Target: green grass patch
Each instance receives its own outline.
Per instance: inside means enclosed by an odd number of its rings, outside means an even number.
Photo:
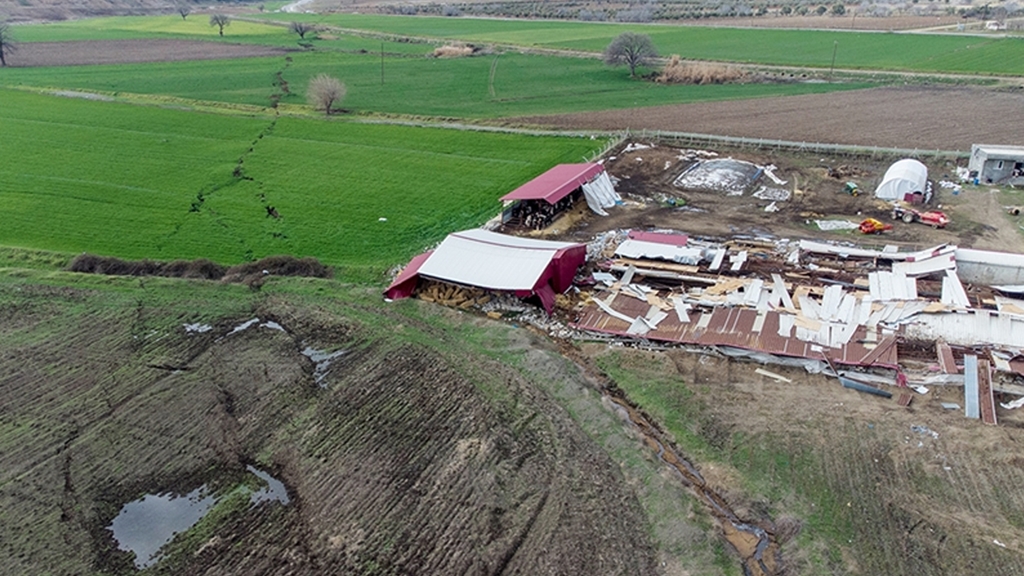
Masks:
[[[61,88],[73,90],[172,96],[181,98],[262,106],[270,106],[272,95],[279,93],[277,74],[287,82],[289,92],[282,97],[281,103],[306,105],[306,91],[310,78],[324,72],[346,83],[347,95],[341,106],[356,112],[468,118],[492,118],[652,106],[687,102],[729,100],[837,91],[867,87],[865,83],[746,84],[691,86],[672,86],[631,79],[625,70],[607,67],[598,60],[508,53],[497,56],[450,59],[427,58],[428,46],[393,43],[385,47],[383,78],[380,54],[372,52],[374,41],[368,42],[369,51],[315,51],[294,53],[284,56],[186,62],[8,69],[0,72],[0,86]],[[424,55],[411,57],[387,52],[393,46],[418,46]]]
[[[499,196],[559,162],[577,162],[603,144],[600,140],[499,134],[293,118],[207,114],[5,91],[0,116],[6,135],[0,142],[0,197],[10,213],[9,223],[0,230],[0,245],[70,253],[90,252],[130,259],[191,259],[204,257],[227,265],[272,254],[311,255],[339,268],[346,277],[368,281],[455,230],[479,225],[499,210]],[[267,216],[271,205],[281,218]]]
[[[453,38],[471,41],[581,50],[595,52],[602,51],[615,36],[627,30],[648,34],[661,54],[679,54],[685,58],[826,68],[830,66],[833,50],[837,43],[836,66],[842,68],[1019,75],[1024,74],[1024,43],[1018,38],[992,38],[968,36],[798,30],[746,29],[735,28],[600,23],[541,20],[514,20],[338,14],[326,15],[289,15],[294,19],[306,19],[346,28],[423,37]],[[277,18],[281,16],[270,14],[260,17]]]

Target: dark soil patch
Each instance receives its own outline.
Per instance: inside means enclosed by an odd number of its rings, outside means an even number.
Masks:
[[[830,143],[929,150],[969,150],[973,143],[1012,143],[1020,140],[1019,125],[1007,121],[1006,111],[1024,109],[1024,93],[972,87],[909,86],[905,87],[888,87],[813,95],[803,95],[736,101],[683,104],[633,109],[519,118],[512,120],[521,123],[580,129],[615,130],[658,130],[813,143]]]
[[[22,43],[9,58],[9,65],[13,67],[31,67],[111,64],[241,58],[263,56],[275,56],[288,52],[282,48],[249,44],[234,44],[186,40],[145,39],[141,40],[104,40]]]

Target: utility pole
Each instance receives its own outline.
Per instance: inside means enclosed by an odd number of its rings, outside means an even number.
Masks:
[[[834,46],[832,58],[829,75],[828,82],[831,83],[832,75],[833,75],[836,56],[837,49],[838,45],[838,40],[834,41]]]

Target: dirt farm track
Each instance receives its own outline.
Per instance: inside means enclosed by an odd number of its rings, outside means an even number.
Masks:
[[[867,89],[816,95],[806,95],[737,101],[684,104],[644,108],[522,118],[516,119],[528,124],[598,130],[659,130],[781,140],[934,150],[969,150],[973,143],[1021,143],[1020,123],[1007,120],[1018,111],[1024,110],[1024,89],[990,89],[970,87],[905,86]]]

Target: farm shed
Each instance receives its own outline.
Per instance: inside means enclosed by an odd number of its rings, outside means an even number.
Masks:
[[[574,205],[581,197],[585,197],[587,204],[596,214],[607,215],[604,209],[612,206],[620,199],[602,165],[595,163],[583,163],[579,164],[562,164],[554,167],[502,197],[501,200],[508,205],[502,215],[502,223],[531,228],[544,228],[559,214]]]
[[[995,145],[982,145],[974,144],[972,148],[968,167],[972,177],[976,177],[980,182],[991,183],[1024,183],[1024,147],[1003,146]]]
[[[876,189],[875,196],[881,199],[889,201],[896,200],[904,200],[908,194],[925,193],[927,186],[927,167],[919,161],[912,159],[902,159],[891,165],[884,175],[882,181]]]
[[[552,310],[556,293],[563,292],[569,288],[577,270],[586,259],[586,245],[530,239],[490,232],[480,228],[450,234],[435,250],[416,256],[387,289],[384,294],[393,300],[408,297],[414,293],[420,278],[424,278],[490,290],[513,292],[517,297],[537,296],[548,313]]]

